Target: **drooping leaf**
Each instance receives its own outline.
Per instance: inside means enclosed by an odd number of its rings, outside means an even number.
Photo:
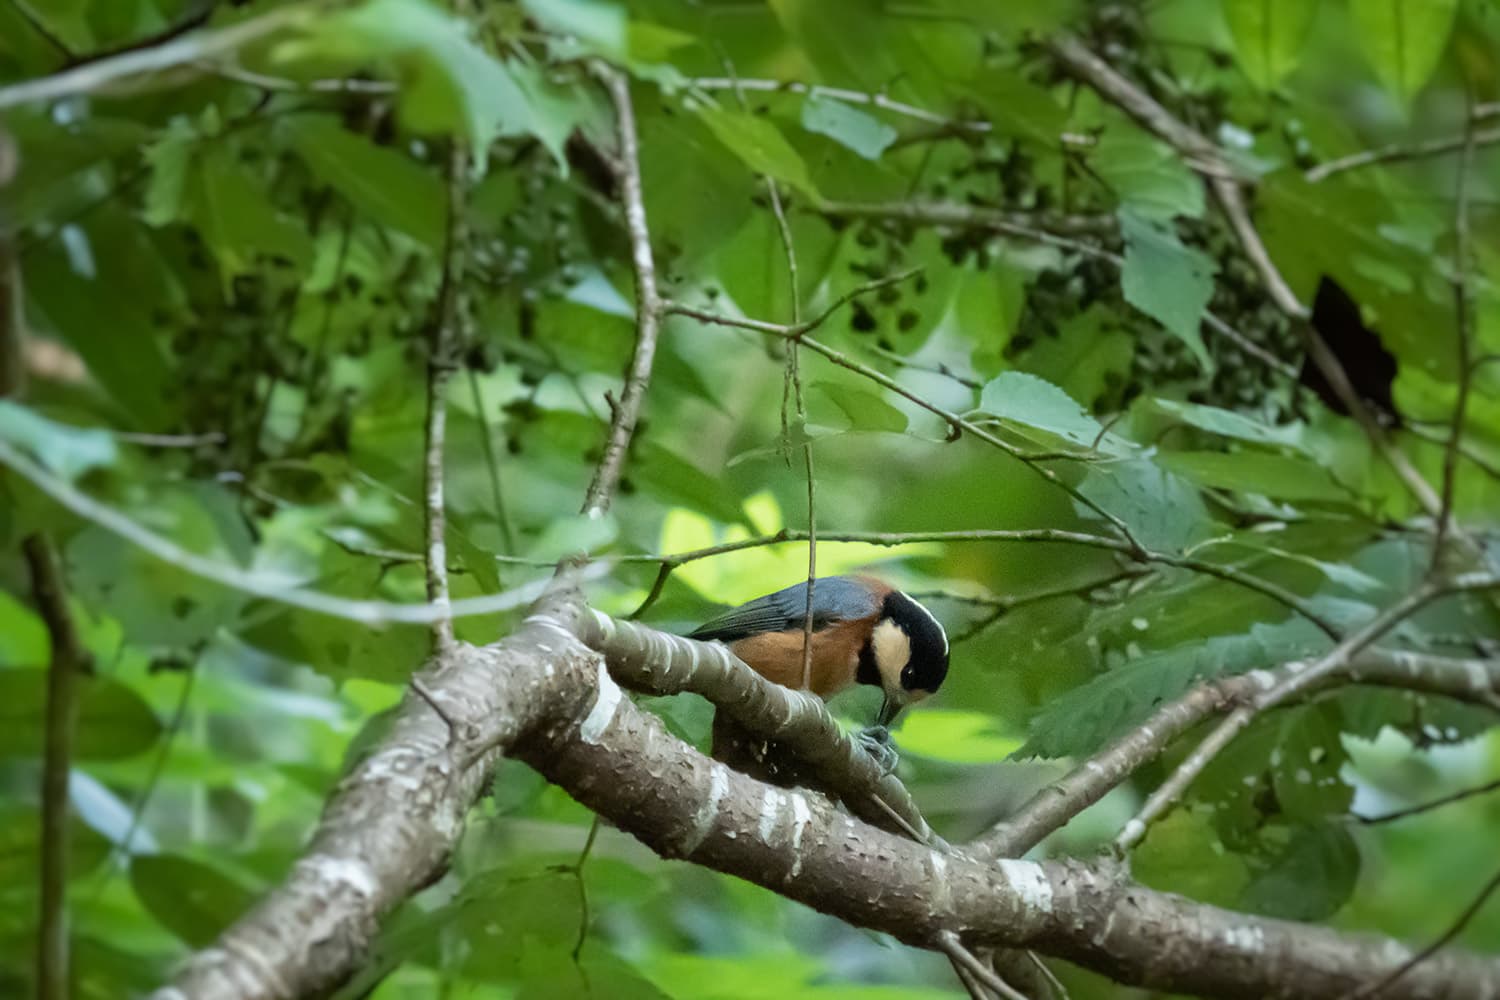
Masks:
[[[1318,10],[1318,0],[1221,0],[1241,67],[1254,84],[1262,89],[1271,89],[1296,67],[1300,60],[1303,46]]]
[[[1164,222],[1179,216],[1198,218],[1204,213],[1203,184],[1182,161],[1181,156],[1167,146],[1143,135],[1133,128],[1110,128],[1101,138],[1090,157],[1091,166],[1120,198],[1123,209],[1144,219]]]
[[[1152,408],[1213,434],[1263,445],[1300,446],[1300,436],[1296,427],[1274,427],[1260,422],[1240,412],[1207,405],[1161,398],[1150,400]]]
[[[1122,212],[1120,218],[1126,249],[1121,280],[1126,300],[1160,322],[1166,330],[1187,345],[1204,370],[1212,370],[1213,363],[1203,343],[1200,327],[1203,311],[1213,294],[1214,261],[1198,250],[1184,246],[1172,230],[1158,226],[1132,212]]]
[[[810,390],[825,397],[835,405],[847,418],[851,429],[882,431],[901,433],[907,431],[908,421],[905,414],[877,394],[845,384],[825,381],[812,384]]]

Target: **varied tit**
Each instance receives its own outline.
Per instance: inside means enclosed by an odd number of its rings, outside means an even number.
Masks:
[[[856,683],[880,686],[884,696],[875,726],[865,731],[865,740],[878,757],[894,766],[886,728],[903,708],[938,691],[949,669],[949,644],[941,623],[921,604],[882,581],[866,576],[836,576],[817,579],[813,585],[810,688],[825,700]],[[689,633],[693,639],[722,641],[742,660],[767,679],[791,688],[801,688],[808,584],[804,581],[730,610]]]

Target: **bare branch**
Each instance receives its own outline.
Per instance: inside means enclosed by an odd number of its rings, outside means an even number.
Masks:
[[[330,6],[328,0],[307,3],[276,9],[258,17],[216,29],[195,31],[158,45],[125,51],[113,56],[81,64],[49,76],[24,81],[0,88],[0,109],[99,91],[123,79],[166,70],[204,60],[212,60],[283,30],[311,22]]]
[[[1319,164],[1306,171],[1303,176],[1309,183],[1318,183],[1340,173],[1373,165],[1430,158],[1464,150],[1471,142],[1474,148],[1500,143],[1500,128],[1470,132],[1467,128],[1464,134],[1410,144],[1393,144],[1352,154]]]
[[[80,639],[68,603],[62,571],[50,540],[42,535],[32,535],[22,544],[31,576],[34,595],[50,639],[41,796],[40,872],[36,963],[38,996],[43,1000],[65,1000],[71,994],[67,900],[69,833],[69,778],[77,719],[77,677],[89,669],[90,658]]]
[[[412,604],[372,600],[353,600],[302,588],[299,581],[271,571],[248,570],[194,553],[147,529],[120,512],[89,497],[49,473],[6,442],[0,440],[0,464],[10,468],[68,510],[183,571],[231,589],[290,606],[370,625],[403,624],[429,624],[444,617],[457,618],[489,614],[527,606],[546,589],[545,578],[498,593],[453,601],[447,610],[425,602]],[[586,574],[597,575],[601,570],[591,569]]]
[[[723,90],[789,93],[828,97],[851,103],[863,104],[943,127],[981,134],[990,132],[993,126],[988,121],[952,119],[909,104],[893,100],[883,94],[779,80],[700,77],[686,80],[687,86],[704,91]]]
[[[635,118],[629,91],[629,81],[623,74],[601,64],[593,68],[610,94],[616,110],[619,145],[618,173],[631,247],[636,293],[636,344],[619,402],[614,406],[611,426],[602,456],[586,495],[582,512],[590,517],[600,517],[608,510],[617,486],[651,376],[663,310],[655,275],[655,266],[645,210]]]
[[[1379,825],[1426,813],[1465,800],[1500,790],[1500,778],[1479,786],[1463,790],[1417,805],[1374,816],[1356,816],[1359,822],[1366,825]]]
[[[424,447],[424,486],[423,497],[424,565],[427,602],[441,611],[450,607],[447,571],[444,463],[446,426],[446,391],[460,341],[461,303],[467,240],[466,199],[469,152],[467,143],[454,139],[449,152],[446,183],[447,199],[447,225],[440,285],[429,322]],[[451,617],[440,616],[430,624],[434,650],[440,653],[450,648],[454,640]]]
[[[1473,114],[1471,109],[1457,175],[1454,216],[1454,262],[1451,283],[1454,300],[1456,353],[1458,366],[1457,395],[1451,419],[1451,426],[1444,455],[1440,509],[1437,515],[1431,565],[1431,572],[1439,572],[1444,558],[1446,540],[1452,529],[1457,467],[1462,441],[1469,394],[1474,373],[1471,362],[1472,342],[1468,273],[1470,250],[1469,215],[1469,179],[1477,137],[1473,125]]]

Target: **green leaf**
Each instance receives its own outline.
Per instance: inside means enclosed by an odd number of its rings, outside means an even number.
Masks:
[[[549,561],[580,553],[593,553],[613,542],[618,535],[618,525],[611,515],[594,518],[579,515],[568,515],[551,521],[528,549],[526,554],[528,558]]]
[[[618,57],[625,53],[627,45],[627,21],[625,9],[615,4],[590,0],[522,0],[521,6],[533,17],[550,30],[570,36],[582,43],[591,51]]]
[[[1126,301],[1158,321],[1166,330],[1187,345],[1205,371],[1211,371],[1214,365],[1202,341],[1200,326],[1202,314],[1213,293],[1214,261],[1200,251],[1184,246],[1171,229],[1158,227],[1135,213],[1122,210],[1120,217],[1126,248],[1121,280]]]
[[[1312,462],[1301,458],[1245,451],[1231,453],[1213,452],[1174,452],[1160,454],[1157,460],[1162,467],[1204,486],[1289,500],[1351,502],[1354,498],[1349,491],[1332,480],[1324,469]]]
[[[361,67],[376,59],[394,67],[399,78],[398,107],[407,125],[416,131],[455,132],[466,137],[478,152],[484,150],[497,135],[542,134],[526,94],[509,69],[471,39],[469,22],[423,0],[369,0],[359,7],[320,19],[305,39],[282,45],[277,52],[282,59],[335,59]]]
[[[127,758],[152,748],[162,731],[162,726],[146,702],[128,686],[104,677],[80,678],[78,692],[78,720],[73,755],[78,760],[111,760]],[[47,671],[43,669],[0,670],[0,756],[39,756],[44,742],[47,692]]]
[[[1361,46],[1382,84],[1407,105],[1433,74],[1443,53],[1459,7],[1459,0],[1349,0],[1350,12]]]
[[[1260,444],[1300,447],[1301,436],[1296,427],[1274,427],[1263,424],[1238,412],[1207,405],[1154,397],[1150,402],[1152,408],[1200,429],[1225,437]]]
[[[908,427],[908,419],[904,413],[875,393],[844,384],[823,381],[815,383],[810,387],[811,391],[822,395],[834,404],[848,419],[850,429],[904,433]]]
[[[1013,69],[990,67],[978,74],[970,88],[974,96],[983,106],[987,118],[1000,133],[1030,140],[1048,149],[1055,148],[1067,126],[1067,113],[1048,90],[1028,80]]]
[[[1049,758],[1090,755],[1124,731],[1140,723],[1159,705],[1180,695],[1195,681],[1277,665],[1325,646],[1326,637],[1305,621],[1296,618],[1280,626],[1253,625],[1245,635],[1218,636],[1130,660],[1049,701],[1033,719],[1030,739],[1015,755],[1019,757],[1041,756]]]
[[[981,409],[987,414],[1043,433],[1035,436],[1042,443],[1054,442],[1058,439],[1077,447],[1080,451],[1122,456],[1132,453],[1136,448],[1131,442],[1107,431],[1075,401],[1059,388],[1035,376],[1022,372],[1007,370],[985,384],[981,394]]]
[[[809,131],[827,136],[866,159],[877,160],[898,136],[897,130],[871,115],[848,104],[815,92],[803,101],[800,123]]]
[[[75,479],[91,469],[113,465],[118,460],[118,452],[114,438],[105,430],[73,427],[52,421],[27,408],[6,400],[0,400],[0,438],[26,449],[42,464],[66,479]]]
[[[1158,889],[1179,893],[1198,901],[1220,906],[1232,905],[1242,893],[1251,875],[1243,859],[1225,850],[1201,809],[1179,809],[1153,825],[1146,839],[1131,855],[1131,871],[1144,884]]]
[[[1318,0],[1222,0],[1222,6],[1242,69],[1254,84],[1262,89],[1271,89],[1298,65],[1302,49],[1318,9]]]
[[[193,948],[201,948],[211,943],[254,902],[255,893],[219,869],[183,856],[168,854],[133,858],[130,868],[130,881],[136,896],[155,920]]]
[[[342,194],[353,206],[377,222],[395,228],[434,249],[442,247],[445,231],[446,200],[444,184],[437,174],[394,149],[378,145],[342,127],[336,118],[320,116],[300,116],[290,119],[284,126],[294,149],[316,176]]]
[[[764,118],[715,107],[705,107],[699,111],[700,118],[716,138],[751,170],[789,184],[814,199],[820,196],[810,177],[805,162],[774,124]]]
[[[189,186],[193,217],[206,242],[212,247],[224,271],[229,275],[249,273],[259,268],[257,255],[283,258],[302,268],[312,259],[312,242],[300,225],[281,215],[257,179],[219,146],[198,160],[198,169],[192,173]]]
[[[1359,850],[1347,828],[1340,824],[1326,823],[1313,826],[1276,827],[1271,830],[1280,841],[1266,866],[1244,890],[1242,905],[1251,911],[1278,918],[1305,921],[1321,921],[1333,916],[1353,894],[1360,868]]]
[[[988,764],[1006,759],[1022,745],[1022,740],[998,733],[996,719],[984,713],[952,709],[924,709],[906,716],[900,727],[898,740],[902,750],[933,759],[962,764]]]
[[[1200,541],[1213,530],[1213,524],[1197,488],[1147,458],[1090,463],[1086,477],[1079,488],[1083,496],[1125,521],[1139,542],[1149,547],[1179,549]],[[1079,516],[1094,518],[1098,515],[1081,504],[1074,503]]]
[[[1203,184],[1178,154],[1169,147],[1143,135],[1132,126],[1123,125],[1106,130],[1090,156],[1089,164],[1120,198],[1122,208],[1144,218],[1164,222],[1178,216],[1201,217],[1204,209]]]
[[[44,624],[36,613],[6,591],[0,591],[0,667],[39,667],[47,664],[50,654],[50,640]]]
[[[0,809],[0,885],[12,890],[17,886],[35,882],[40,863],[41,835],[42,824],[40,812],[33,806],[8,803]],[[106,838],[73,816],[69,821],[68,868],[70,877],[76,878],[89,872],[108,856],[110,844]]]

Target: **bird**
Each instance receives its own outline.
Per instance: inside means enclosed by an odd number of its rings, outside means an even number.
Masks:
[[[944,682],[949,666],[949,644],[945,630],[936,617],[918,601],[878,578],[862,575],[820,577],[812,581],[812,614],[810,690],[825,700],[858,683],[880,687],[884,696],[874,724],[860,733],[861,741],[887,770],[894,769],[896,759],[887,728],[904,708],[934,694]],[[795,689],[802,687],[809,582],[804,581],[733,608],[695,628],[688,638],[723,642],[742,661],[770,681]]]

